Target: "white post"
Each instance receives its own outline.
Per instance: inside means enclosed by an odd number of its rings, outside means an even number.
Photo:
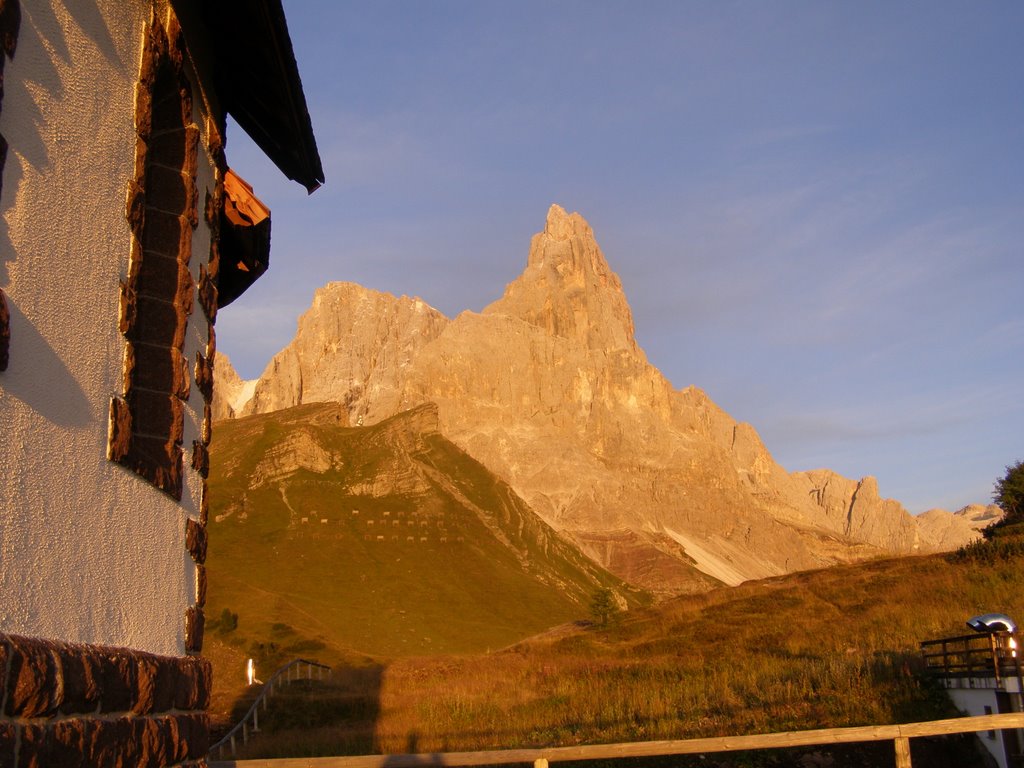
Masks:
[[[549,768],[548,764],[548,760],[545,758],[539,758],[534,761],[534,768]]]

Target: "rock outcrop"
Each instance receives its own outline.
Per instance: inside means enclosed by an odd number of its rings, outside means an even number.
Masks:
[[[973,504],[965,507],[951,514],[947,510],[931,509],[917,516],[916,520],[924,536],[936,549],[945,550],[955,549],[976,538],[979,532],[1003,518],[1004,511],[996,505],[987,505]]]
[[[513,487],[547,522],[612,571],[649,589],[666,593],[705,589],[708,583],[730,583],[884,553],[924,552],[957,546],[978,536],[973,527],[938,516],[922,525],[894,501],[881,498],[874,478],[852,481],[827,470],[790,474],[775,462],[752,426],[736,422],[695,386],[677,391],[647,359],[635,340],[630,309],[617,276],[609,267],[588,224],[581,216],[552,205],[543,231],[533,237],[525,271],[482,313],[464,312],[451,321],[418,299],[396,298],[351,284],[332,283],[319,290],[293,341],[267,365],[244,412],[259,413],[308,402],[338,401],[352,424],[371,424],[424,403],[436,403],[440,431]]]
[[[227,355],[219,351],[214,357],[214,378],[215,384],[212,405],[212,416],[215,421],[228,418],[233,418],[241,414],[242,410],[252,399],[257,384],[257,380],[246,381],[241,379],[231,364]]]

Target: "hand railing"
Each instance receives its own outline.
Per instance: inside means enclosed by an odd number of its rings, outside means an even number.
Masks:
[[[306,679],[312,679],[315,668],[317,679],[322,679],[325,670],[329,678],[332,671],[331,667],[315,661],[300,658],[293,660],[277,669],[264,685],[262,689],[249,709],[237,724],[233,727],[218,741],[209,748],[209,755],[220,757],[225,749],[229,747],[232,758],[237,754],[237,738],[240,733],[243,744],[247,744],[250,734],[259,732],[259,706],[262,702],[265,713],[267,706],[267,699],[273,694],[275,685],[279,686],[301,678],[302,665],[306,665]],[[250,730],[249,724],[251,720],[252,726]]]

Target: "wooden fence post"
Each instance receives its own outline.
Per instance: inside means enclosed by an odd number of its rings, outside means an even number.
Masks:
[[[909,737],[898,737],[894,739],[896,768],[912,768],[910,748]]]
[[[548,761],[546,758],[539,758],[534,761],[534,768],[549,768]]]

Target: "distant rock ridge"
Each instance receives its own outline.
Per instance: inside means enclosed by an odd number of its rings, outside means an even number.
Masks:
[[[242,411],[251,400],[257,384],[257,380],[246,381],[241,379],[231,364],[227,354],[220,352],[214,356],[214,378],[216,383],[212,407],[212,419],[217,420],[235,417],[241,415]]]
[[[544,519],[605,567],[641,586],[665,594],[706,589],[709,583],[730,583],[878,555],[938,551],[962,545],[980,535],[967,517],[937,511],[919,522],[896,501],[881,498],[874,477],[853,481],[828,470],[789,473],[775,462],[752,426],[736,422],[695,386],[676,391],[636,344],[631,311],[620,284],[582,216],[552,205],[543,230],[532,238],[526,268],[483,313],[464,312],[451,320],[417,298],[392,296],[349,283],[331,283],[318,290],[291,343],[274,357],[261,376],[243,413],[264,413],[304,403],[338,401],[352,423],[369,425],[425,403],[436,403],[440,432],[508,483]],[[680,561],[695,565],[708,579],[693,579],[693,569],[672,566]]]

